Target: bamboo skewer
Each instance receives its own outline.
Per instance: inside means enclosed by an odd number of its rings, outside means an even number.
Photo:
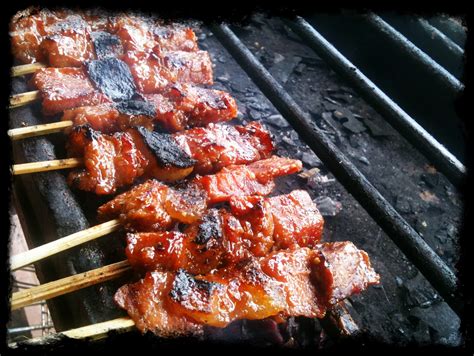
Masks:
[[[39,91],[29,91],[31,92],[27,92],[10,96],[10,109],[16,108],[33,102],[39,99],[40,99],[41,96]]]
[[[44,68],[48,65],[42,63],[36,62],[38,63],[35,63],[20,65],[12,67],[11,72],[11,76],[15,77],[33,73],[34,73],[39,69]]]
[[[44,345],[50,342],[59,340],[63,336],[75,339],[84,339],[89,338],[92,340],[96,340],[101,339],[107,336],[108,332],[112,331],[121,332],[121,333],[132,330],[135,325],[132,319],[128,317],[123,317],[103,322],[85,326],[61,332],[43,337],[39,337],[20,342],[12,343],[8,345],[11,348],[17,348],[19,344],[36,345]]]
[[[8,134],[11,140],[17,140],[37,136],[52,133],[59,132],[66,128],[73,126],[73,122],[68,120],[66,121],[62,121],[51,123],[31,126],[18,128],[9,130]]]
[[[120,227],[120,220],[115,219],[79,232],[64,237],[30,250],[20,254],[16,255],[11,258],[11,270],[13,271],[58,253],[79,245],[106,235],[118,230]]]
[[[31,288],[18,292],[12,294],[11,305],[11,309],[15,310],[41,300],[47,300],[62,295],[121,276],[132,269],[128,261],[125,260],[89,271],[64,278]]]
[[[20,164],[16,164],[12,166],[12,174],[17,175],[42,172],[54,170],[66,169],[71,168],[75,168],[83,165],[83,160],[76,158],[70,158],[68,159],[64,159],[45,161],[36,162]]]

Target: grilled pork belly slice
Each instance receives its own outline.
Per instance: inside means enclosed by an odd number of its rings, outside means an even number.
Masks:
[[[37,71],[33,77],[34,86],[40,91],[42,98],[43,113],[46,115],[53,115],[62,112],[67,109],[83,106],[97,105],[111,101],[107,96],[95,88],[85,72],[82,68],[77,68],[68,67],[64,68],[43,68]]]
[[[273,148],[270,134],[259,124],[252,123],[245,126],[228,126],[211,124],[204,128],[196,128],[171,135],[151,132],[142,127],[106,135],[86,127],[76,127],[69,136],[68,151],[72,157],[84,157],[84,168],[70,172],[68,180],[70,184],[82,190],[92,191],[98,194],[110,194],[120,187],[132,184],[138,177],[155,178],[165,181],[176,181],[182,179],[194,171],[199,174],[215,172],[226,166],[249,163],[269,156]]]
[[[150,180],[133,188],[126,192],[119,195],[98,209],[98,218],[103,221],[118,218],[129,231],[160,231],[170,227],[172,221],[190,224],[200,219],[205,213],[208,207],[218,202],[228,201],[237,197],[256,195],[264,196],[270,194],[274,186],[273,180],[277,177],[295,173],[301,170],[302,165],[300,161],[275,156],[268,159],[252,163],[248,165],[238,165],[227,167],[223,170],[213,175],[196,177],[192,180],[171,188],[155,180]],[[260,177],[253,172],[260,172]],[[282,167],[276,171],[275,166]]]
[[[293,202],[290,206],[274,205],[275,198],[266,198],[257,196],[230,198],[231,209],[211,209],[198,221],[186,227],[184,233],[176,231],[141,233],[127,233],[127,244],[126,253],[130,264],[139,270],[176,270],[180,268],[194,274],[205,274],[217,268],[224,268],[252,257],[266,256],[270,251],[290,246],[294,248],[315,246],[321,239],[324,220],[306,191],[294,191],[289,194],[277,197],[279,201],[285,200]],[[298,225],[299,234],[289,230],[287,236],[282,236],[280,231],[274,229],[279,225],[282,214],[289,214],[288,219],[295,219],[293,226]],[[296,220],[303,215],[307,215],[308,219]],[[296,201],[299,197],[301,202]]]
[[[206,125],[212,123],[227,121],[237,116],[237,105],[234,99],[228,93],[218,90],[199,88],[188,85],[176,85],[161,94],[152,94],[146,96],[147,101],[135,100],[127,100],[112,104],[105,104],[94,106],[87,106],[69,109],[65,110],[62,119],[72,121],[74,126],[89,125],[92,129],[105,133],[112,133],[118,131],[125,131],[128,127],[143,126],[150,130],[154,128],[155,123],[171,132],[181,131],[187,128]]]
[[[212,63],[208,52],[204,51],[187,52],[185,51],[174,51],[165,53],[145,52],[128,52],[123,56],[123,60],[128,64],[134,77],[135,83],[140,92],[146,94],[159,93],[166,89],[170,84],[178,83],[207,84],[213,84],[213,78]]]
[[[143,279],[135,283],[122,286],[115,295],[115,300],[118,305],[126,310],[141,332],[151,331],[160,336],[171,336],[203,333],[205,326],[224,327],[237,319],[261,319],[273,317],[279,320],[292,316],[303,316],[313,318],[322,318],[328,309],[339,301],[363,290],[371,285],[379,283],[379,275],[372,269],[367,253],[358,249],[350,242],[337,242],[318,245],[314,249],[304,248],[274,252],[265,257],[252,258],[242,265],[237,265],[205,275],[195,276],[181,269],[175,272],[164,272],[156,271],[148,272]]]

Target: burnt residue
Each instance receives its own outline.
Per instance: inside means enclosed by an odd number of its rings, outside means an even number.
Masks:
[[[143,115],[151,117],[154,117],[156,112],[155,107],[150,103],[145,101],[135,100],[129,100],[125,101],[122,101],[115,104],[116,109],[121,113],[127,115],[133,116],[134,115]]]
[[[154,154],[160,166],[184,168],[192,167],[197,162],[189,156],[177,143],[170,134],[160,133],[154,131],[150,131],[142,127],[138,127],[137,129],[150,149]]]
[[[180,268],[176,273],[169,295],[173,300],[184,305],[188,309],[194,309],[206,312],[206,311],[210,312],[208,305],[210,304],[210,300],[215,290],[221,287],[220,283],[211,282],[203,280],[197,279],[192,275]]]
[[[88,74],[89,77],[98,89],[114,101],[130,100],[136,94],[136,87],[130,70],[126,63],[117,58],[107,58],[100,60],[93,60],[85,63]]]
[[[199,225],[198,232],[194,240],[193,241],[198,244],[204,244],[208,242],[211,238],[218,239],[222,238],[222,233],[221,220],[218,209],[210,209],[206,215],[202,219]]]
[[[118,57],[124,53],[123,47],[119,37],[116,35],[107,32],[101,31],[91,32],[91,37],[94,45],[96,56],[99,60],[108,58],[113,57]]]

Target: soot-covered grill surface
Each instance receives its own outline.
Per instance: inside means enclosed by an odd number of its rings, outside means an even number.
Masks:
[[[255,16],[248,26],[234,26],[236,33],[302,107],[310,112],[315,121],[410,223],[414,226],[451,267],[456,263],[458,254],[456,250],[462,206],[460,198],[448,181],[435,169],[373,110],[339,79],[323,61],[294,35],[285,28],[282,21]],[[461,342],[458,318],[441,299],[421,274],[411,264],[371,218],[334,178],[278,112],[256,87],[207,28],[196,28],[201,49],[209,51],[214,64],[215,89],[227,90],[238,102],[241,114],[230,124],[242,124],[255,120],[264,123],[274,136],[278,155],[302,159],[305,169],[303,174],[280,178],[274,195],[285,193],[298,188],[307,189],[325,217],[324,241],[350,240],[369,253],[375,270],[381,275],[382,284],[349,299],[348,303],[351,313],[365,334],[386,343],[399,343],[414,342],[418,344],[433,343],[456,345]],[[300,346],[318,345],[320,327],[318,321],[293,319],[279,329],[273,322],[237,322],[223,330],[215,330],[209,337],[216,339],[241,340],[256,339],[270,343],[293,342]],[[97,240],[95,248],[104,250],[102,261],[105,265],[124,258],[123,232]],[[73,191],[91,226],[96,224],[96,208],[109,199],[81,192]],[[105,289],[110,297],[119,282],[115,281],[86,289],[91,293],[102,293]],[[88,310],[97,321],[110,319],[114,312],[109,300],[103,314],[97,310]],[[56,156],[64,157],[64,136],[49,137],[55,144]],[[96,268],[86,256],[81,262]],[[39,106],[35,106],[35,113],[39,117]],[[66,316],[56,315],[60,320]],[[69,256],[64,254],[67,263]]]

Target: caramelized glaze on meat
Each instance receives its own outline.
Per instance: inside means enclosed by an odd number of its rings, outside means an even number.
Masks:
[[[321,239],[323,219],[312,201],[306,207],[299,206],[294,208],[298,215],[307,214],[315,214],[315,218],[299,222],[300,229],[308,231],[303,239],[298,235],[290,233],[286,236],[275,233],[275,225],[280,222],[276,219],[287,209],[280,206],[272,206],[272,198],[266,198],[259,196],[231,198],[231,210],[223,209],[218,210],[212,209],[208,210],[199,221],[187,226],[184,233],[160,232],[128,234],[126,251],[129,261],[135,268],[151,270],[157,269],[174,270],[181,268],[195,274],[202,274],[207,273],[214,269],[229,266],[254,256],[266,256],[270,251],[286,246],[279,240],[292,241],[292,248],[314,246]],[[164,248],[162,242],[167,239],[173,239],[173,244]],[[302,195],[302,191],[296,191],[282,197]],[[287,219],[299,218],[294,215]]]
[[[265,160],[267,165],[261,162],[257,163],[261,173],[265,166],[274,175],[264,174],[266,181],[262,181],[263,185],[257,181],[257,177],[251,173],[254,165],[258,162],[249,165],[234,166],[211,176],[205,176],[211,178],[213,185],[202,184],[202,177],[196,177],[192,181],[167,189],[167,195],[157,194],[167,187],[155,180],[148,181],[133,188],[129,191],[119,195],[98,209],[99,219],[103,221],[119,217],[125,226],[136,231],[149,231],[162,230],[169,225],[161,226],[162,222],[161,215],[157,216],[154,210],[147,205],[140,211],[140,220],[137,224],[134,220],[136,216],[135,212],[129,215],[127,201],[136,201],[141,202],[144,196],[148,197],[150,205],[155,204],[161,211],[165,210],[173,220],[188,224],[195,222],[203,216],[209,206],[217,202],[229,201],[233,198],[252,195],[264,196],[270,194],[274,179],[279,176],[295,173],[301,169],[301,161],[275,157]],[[280,165],[288,167],[277,171],[273,169],[274,165]],[[147,225],[154,228],[144,229],[142,220],[148,220]],[[131,204],[137,207],[131,210],[140,209],[140,204]],[[237,180],[241,177],[242,181]],[[232,181],[235,185],[231,186]]]
[[[136,283],[123,286],[116,293],[115,300],[119,306],[125,308],[141,332],[151,331],[160,336],[183,335],[201,333],[204,325],[224,327],[236,319],[261,319],[277,316],[281,320],[289,316],[324,317],[326,310],[336,302],[379,282],[379,277],[372,268],[365,252],[357,249],[351,242],[337,242],[319,245],[314,249],[304,248],[274,252],[265,257],[252,258],[243,265],[234,266],[201,276],[195,276],[181,269],[176,272],[148,272],[144,278]],[[321,284],[322,279],[331,283]],[[333,260],[331,264],[324,261]]]
[[[174,132],[189,128],[189,127],[202,126],[212,123],[222,122],[230,120],[237,116],[238,110],[235,100],[227,93],[222,91],[197,87],[187,84],[177,84],[167,88],[162,94],[148,94],[144,97],[156,106],[157,114],[157,118],[161,125],[169,131]]]
[[[213,125],[205,128],[199,128],[199,135],[193,130],[184,131],[173,135],[151,132],[141,127],[111,134],[103,134],[90,128],[76,127],[70,135],[68,150],[72,156],[84,156],[85,168],[71,172],[68,179],[69,183],[83,190],[92,191],[98,194],[109,194],[115,192],[118,187],[131,184],[137,177],[156,178],[166,181],[176,181],[185,177],[195,170],[199,173],[212,173],[227,165],[249,163],[269,155],[273,147],[270,136],[261,126],[253,123],[246,126],[239,126],[233,127]],[[197,140],[199,136],[206,139],[199,144]]]
[[[50,66],[55,67],[80,67],[84,61],[92,59],[95,57],[92,41],[90,35],[90,27],[79,15],[71,15],[62,20],[56,22],[46,28],[46,35],[41,43],[40,47]]]
[[[253,122],[244,126],[229,126],[217,124],[210,124],[206,127],[200,128],[196,128],[174,134],[174,138],[183,149],[187,153],[198,162],[195,167],[195,172],[199,174],[206,174],[218,171],[224,167],[234,164],[241,164],[253,162],[261,159],[268,158],[273,150],[273,143],[269,132],[265,130],[261,124]]]
[[[146,94],[159,93],[166,89],[168,85],[176,83],[212,84],[212,65],[208,53],[204,51],[190,52],[180,51],[163,53],[157,54],[153,52],[127,52],[123,58],[130,68],[139,91]]]
[[[33,78],[33,82],[36,88],[41,92],[43,111],[45,115],[52,115],[63,112],[64,110],[77,107],[102,104],[111,101],[105,95],[96,90],[81,68],[44,68],[37,71]]]

